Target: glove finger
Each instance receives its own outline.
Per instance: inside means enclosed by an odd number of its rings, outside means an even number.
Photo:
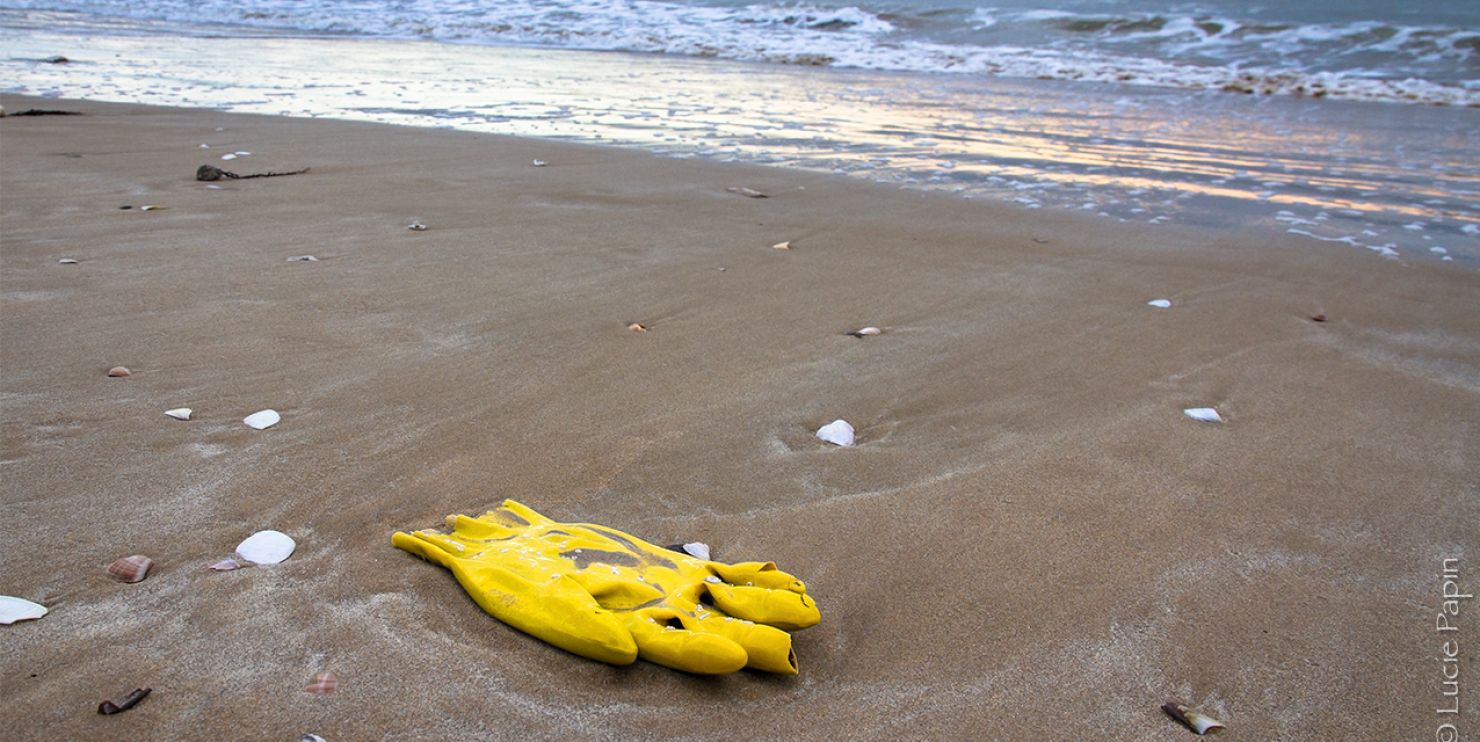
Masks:
[[[803,629],[817,624],[820,620],[820,612],[815,602],[807,595],[783,589],[770,589],[758,587],[705,583],[703,587],[709,602],[731,616],[773,626],[788,631]]]
[[[484,541],[510,538],[514,536],[515,532],[501,525],[463,515],[455,515],[448,518],[448,522],[452,527],[455,534],[465,538]]]
[[[691,673],[715,675],[736,672],[747,665],[748,657],[746,650],[737,642],[716,633],[685,629],[684,618],[670,612],[654,611],[628,614],[628,626],[637,645],[638,656],[645,660],[674,669]]]
[[[717,634],[737,643],[745,650],[748,658],[747,668],[787,675],[796,675],[799,670],[790,635],[781,629],[711,612],[707,612],[694,620],[685,622],[691,629]]]
[[[449,563],[451,555],[439,545],[424,538],[422,532],[417,531],[411,534],[400,532],[393,533],[392,538],[393,546],[425,559],[445,566]]]
[[[530,526],[537,526],[553,524],[551,520],[522,504],[510,499],[506,499],[499,508],[483,514],[479,519],[491,523],[519,528]]]
[[[794,576],[776,568],[774,562],[745,562],[733,564],[715,562],[709,564],[710,569],[725,581],[733,585],[786,590],[797,593],[806,593],[805,584]]]

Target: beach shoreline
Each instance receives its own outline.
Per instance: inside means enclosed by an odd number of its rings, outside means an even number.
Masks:
[[[1173,698],[1225,721],[1230,739],[1413,737],[1437,726],[1439,576],[1446,558],[1471,570],[1480,538],[1480,319],[1473,310],[1480,274],[1458,266],[1396,259],[1274,232],[1114,223],[1091,215],[990,203],[789,169],[660,157],[643,151],[465,132],[4,95],[5,111],[58,107],[85,115],[0,119],[0,392],[5,400],[0,441],[0,591],[50,606],[46,617],[6,627],[3,723],[24,738],[327,737],[722,737],[739,730],[846,736],[1165,739],[1184,734],[1158,707]],[[660,543],[708,542],[719,560],[771,559],[806,581],[824,620],[795,636],[801,676],[698,679],[645,663],[615,669],[565,654],[495,622],[444,571],[390,547],[390,532],[437,526],[445,514],[482,512],[509,496],[555,518],[607,524]],[[264,527],[291,534],[299,550],[282,564],[218,574],[204,568]],[[145,582],[121,585],[104,572],[112,560],[139,552],[157,563]],[[242,173],[311,169],[293,177],[201,183],[193,175],[202,163]],[[858,428],[859,446],[841,450],[815,440],[813,430],[840,417]],[[154,693],[127,714],[99,717],[96,703],[147,685]],[[240,419],[264,407],[283,414],[275,428],[252,431]],[[302,690],[323,669],[340,678],[328,697]],[[1197,423],[1183,409],[1214,406],[1226,422]],[[843,335],[866,324],[884,328],[877,337]],[[163,416],[182,405],[195,409],[189,422]]]

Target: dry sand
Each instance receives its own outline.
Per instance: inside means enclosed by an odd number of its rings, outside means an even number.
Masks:
[[[816,174],[661,159],[639,152],[453,132],[10,97],[5,108],[69,108],[87,116],[0,120],[3,233],[0,591],[50,606],[44,619],[0,628],[0,722],[12,739],[292,739],[311,731],[333,740],[562,737],[1188,739],[1157,707],[1176,697],[1228,722],[1227,739],[1428,739],[1442,683],[1435,626],[1442,558],[1458,558],[1469,587],[1480,587],[1480,275],[1451,265],[1409,263],[1283,236],[1140,227],[901,191]],[[613,524],[661,543],[703,539],[723,561],[768,558],[807,580],[824,622],[796,636],[801,676],[696,678],[644,663],[615,669],[555,650],[483,615],[445,571],[390,547],[391,531],[436,526],[446,513],[478,511],[513,496],[556,518]],[[261,527],[296,537],[298,553],[279,566],[216,574],[204,568]],[[311,174],[207,186],[192,179],[202,162],[244,172],[312,167]],[[158,562],[147,581],[123,586],[104,574],[112,559],[136,552]],[[1480,616],[1465,604],[1463,683],[1473,710]],[[816,427],[842,416],[859,428],[859,446],[842,450],[812,439]],[[136,710],[103,718],[94,707],[141,685],[155,690]],[[320,698],[302,690],[324,668],[340,676],[340,691]],[[242,426],[243,416],[270,406],[284,419],[266,432]],[[1215,405],[1226,424],[1195,423],[1181,411]],[[861,340],[840,334],[867,324],[886,333]],[[742,184],[771,194],[752,200],[724,190]],[[196,410],[188,423],[161,414],[180,405]]]

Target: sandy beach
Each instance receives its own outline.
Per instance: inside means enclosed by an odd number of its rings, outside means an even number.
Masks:
[[[1480,274],[1448,264],[1401,260],[1279,233],[1122,225],[1085,215],[977,202],[815,173],[654,157],[643,152],[438,130],[6,96],[4,109],[63,108],[83,116],[0,119],[0,591],[49,606],[49,616],[0,628],[0,723],[14,739],[281,739],[752,738],[1191,739],[1158,708],[1175,698],[1226,722],[1225,739],[1428,739],[1442,719],[1441,643],[1459,640],[1464,694],[1474,696],[1480,618],[1466,602],[1453,635],[1436,633],[1444,559],[1454,560],[1470,593],[1480,582]],[[807,581],[824,620],[794,637],[801,675],[696,678],[646,663],[616,669],[551,648],[484,615],[445,570],[390,547],[390,534],[489,509],[509,496],[559,519],[612,525],[660,543],[707,541],[720,561],[770,559]],[[205,568],[266,527],[292,535],[299,547],[286,563],[219,574]],[[245,173],[312,168],[300,176],[204,184],[193,177],[201,163]],[[110,580],[106,565],[131,553],[156,561],[145,582]],[[830,447],[812,432],[839,417],[858,428],[856,448]],[[127,714],[98,716],[96,704],[145,685],[154,693]],[[303,689],[323,669],[339,676],[339,691],[323,697]],[[240,421],[267,407],[283,421],[260,432]],[[1216,407],[1224,424],[1188,419],[1191,407]],[[869,324],[884,333],[860,339],[843,334]],[[191,406],[189,422],[162,412]]]

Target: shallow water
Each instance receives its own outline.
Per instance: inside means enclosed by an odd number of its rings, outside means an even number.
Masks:
[[[1120,220],[1233,227],[1262,226],[1346,243],[1400,259],[1450,259],[1457,264],[1480,265],[1480,111],[1451,108],[1241,95],[1128,85],[790,66],[662,55],[267,34],[255,31],[149,24],[13,11],[0,12],[0,39],[9,53],[0,68],[8,92],[311,117],[318,116],[637,146],[677,158],[695,156],[804,168],[1039,207],[1080,209]],[[72,60],[64,65],[36,61],[58,53]]]

